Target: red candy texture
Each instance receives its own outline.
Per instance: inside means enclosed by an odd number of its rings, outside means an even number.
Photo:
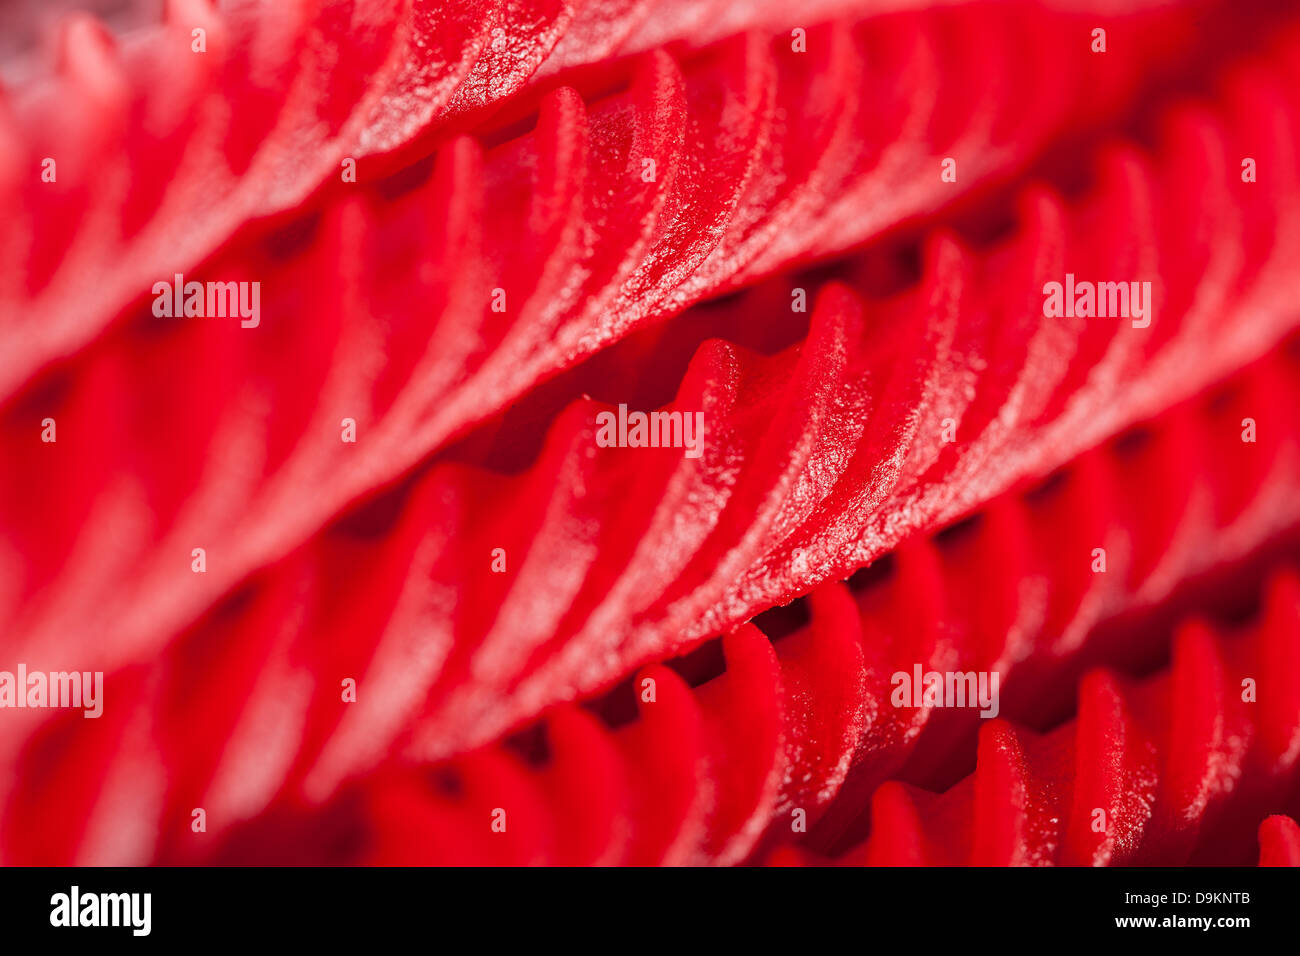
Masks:
[[[291,2],[15,0],[0,15],[0,864],[241,863],[1063,865],[1300,864],[1300,96],[1300,14],[1288,3],[1199,0],[299,0]]]

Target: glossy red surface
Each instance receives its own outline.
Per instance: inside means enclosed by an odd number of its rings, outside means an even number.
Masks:
[[[1296,278],[1300,256],[1300,24],[1283,4],[980,1],[965,3],[325,0],[225,7],[175,0],[160,21],[71,13],[57,22],[51,66],[8,49],[0,108],[0,450],[0,669],[104,671],[109,697],[102,719],[42,709],[0,709],[0,862],[1067,863],[1295,862],[1300,668],[1294,645],[1300,476]],[[913,668],[1001,674],[1003,715],[891,705],[891,675]],[[1151,282],[1151,322],[1045,315],[1044,284],[1065,276]],[[620,405],[704,415],[704,451],[599,446],[597,416]],[[259,284],[260,320],[156,314],[150,289],[175,276]],[[1259,671],[1259,703],[1237,702],[1234,679]],[[1106,24],[1108,52],[1089,47],[1094,24]],[[37,27],[11,11],[14,37]]]

